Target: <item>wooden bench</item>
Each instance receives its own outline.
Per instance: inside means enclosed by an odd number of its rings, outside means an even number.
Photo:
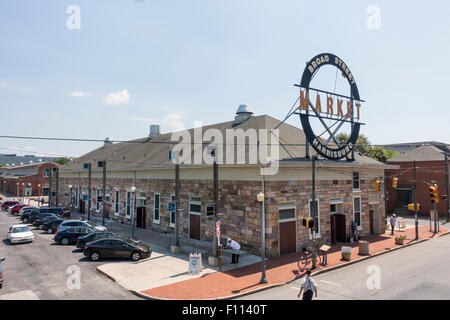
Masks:
[[[248,252],[243,250],[228,249],[222,248],[221,251],[223,253],[229,254],[232,255],[232,254],[243,255],[248,254]],[[238,263],[235,264],[235,269],[237,269]]]

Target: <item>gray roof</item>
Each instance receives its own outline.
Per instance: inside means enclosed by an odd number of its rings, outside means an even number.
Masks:
[[[97,167],[97,161],[107,160],[107,170],[136,170],[155,167],[165,167],[173,164],[168,158],[169,148],[170,142],[174,147],[178,142],[170,140],[172,133],[158,135],[152,139],[144,138],[103,146],[84,155],[61,167],[61,171],[67,170],[69,171],[82,169],[84,163],[91,162],[93,169]],[[305,154],[305,136],[303,130],[288,124],[284,123],[279,128],[279,141],[283,144],[288,146],[278,148],[280,151],[279,160],[290,160],[297,158],[304,160]],[[230,121],[202,127],[203,135],[207,129],[218,129],[226,140],[226,129],[242,129],[245,131],[250,128],[257,129],[267,129],[267,143],[273,143],[270,139],[271,134],[270,130],[280,124],[281,121],[266,115],[252,117],[237,126],[233,126],[234,121]],[[355,152],[355,163],[360,164],[382,165],[384,164]],[[245,159],[248,159],[249,153],[249,148],[247,144],[245,151]],[[226,150],[223,150],[224,164],[227,158]],[[310,151],[311,156],[316,153],[311,146]],[[189,129],[188,132],[193,136],[194,129]],[[235,145],[235,160],[237,148]],[[350,163],[344,160],[343,163]],[[193,152],[192,153],[192,159],[194,159]],[[202,148],[206,148],[205,144]],[[246,138],[246,145],[248,141]]]
[[[437,147],[433,145],[423,145],[402,154],[394,158],[388,160],[389,163],[394,162],[402,162],[423,161],[445,161],[445,153],[442,149]]]

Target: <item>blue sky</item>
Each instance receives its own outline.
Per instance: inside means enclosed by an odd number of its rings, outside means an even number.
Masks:
[[[361,108],[363,127],[362,132],[375,144],[436,140],[450,143],[450,113],[446,95],[450,81],[450,21],[447,17],[450,7],[447,1],[412,2],[408,1],[300,1],[229,0],[225,1],[73,0],[36,0],[0,1],[0,106],[3,117],[0,135],[103,139],[108,136],[119,141],[147,136],[150,124],[160,124],[163,132],[193,127],[194,120],[209,124],[232,120],[239,104],[247,103],[256,115],[266,114],[282,120],[298,96],[294,83],[299,83],[306,61],[321,52],[334,53],[346,62],[355,76],[361,97],[366,101]],[[39,153],[72,156],[79,156],[96,147],[99,143],[77,142],[49,142],[29,140],[0,139],[0,153]],[[68,30],[66,23],[71,14],[65,13],[71,4],[80,7],[80,29]],[[367,8],[373,4],[380,8],[380,29],[369,29]],[[330,82],[323,81],[323,86],[333,86],[334,80],[332,76]],[[289,122],[301,128],[299,120]]]

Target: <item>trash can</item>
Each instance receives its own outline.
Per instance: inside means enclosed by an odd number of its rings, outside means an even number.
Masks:
[[[369,255],[369,242],[361,240],[360,242],[359,240],[359,255]]]

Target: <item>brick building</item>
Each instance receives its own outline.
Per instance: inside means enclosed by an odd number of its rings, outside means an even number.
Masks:
[[[429,145],[423,145],[409,151],[395,158],[389,160],[389,164],[401,166],[397,169],[390,169],[386,170],[386,189],[389,193],[389,198],[387,206],[389,213],[397,208],[406,207],[409,203],[413,203],[414,177],[414,160],[416,164],[416,183],[417,201],[420,205],[419,213],[428,215],[433,206],[430,200],[429,189],[428,189],[433,180],[438,186],[439,197],[442,195],[448,195],[448,176],[446,179],[446,169],[445,154],[450,155],[450,151],[446,146],[441,144],[440,147]],[[438,207],[439,216],[447,216],[448,208],[448,200],[440,200]],[[398,177],[397,187],[395,190],[392,186],[392,177]]]
[[[17,196],[21,197],[30,195],[31,196],[38,196],[48,195],[49,189],[49,173],[47,169],[59,167],[56,163],[50,162],[40,162],[38,163],[20,166],[12,166],[0,168],[0,187],[4,195]]]
[[[219,164],[218,183],[219,196],[218,215],[222,227],[221,232],[222,242],[229,236],[238,241],[246,249],[256,254],[260,253],[260,216],[257,195],[263,189],[265,196],[266,247],[269,258],[292,252],[301,251],[303,247],[310,246],[311,233],[302,224],[302,220],[311,215],[312,163],[305,155],[305,136],[302,130],[284,123],[279,128],[279,139],[284,145],[279,154],[279,169],[277,174],[262,176],[260,172],[261,164]],[[88,195],[87,171],[82,165],[92,163],[92,214],[100,216],[103,191],[102,169],[97,166],[98,161],[106,160],[107,175],[106,186],[107,217],[125,223],[130,223],[133,211],[131,187],[136,186],[136,226],[173,234],[175,226],[174,214],[168,211],[168,205],[175,197],[174,165],[168,158],[171,140],[171,134],[162,134],[128,142],[105,145],[60,168],[60,193],[66,205],[70,202],[68,185],[73,185],[73,200],[79,210],[85,212],[87,208],[87,201],[81,200]],[[332,243],[346,240],[352,220],[356,220],[362,235],[373,233],[383,233],[385,229],[385,214],[383,192],[374,191],[373,185],[376,178],[383,177],[386,165],[357,153],[354,161],[331,161],[319,158],[316,162],[316,196],[319,216],[316,224],[319,242]],[[213,166],[204,162],[196,165],[184,164],[180,166],[180,222],[180,235],[195,240],[212,241],[215,229],[213,209]],[[226,129],[265,129],[269,130],[280,124],[279,120],[263,115],[208,126],[202,127],[202,132],[212,128],[225,135]],[[246,140],[245,159],[252,155]],[[196,128],[187,131],[195,135]],[[239,113],[235,119],[243,117]],[[269,136],[265,141],[271,141]]]

